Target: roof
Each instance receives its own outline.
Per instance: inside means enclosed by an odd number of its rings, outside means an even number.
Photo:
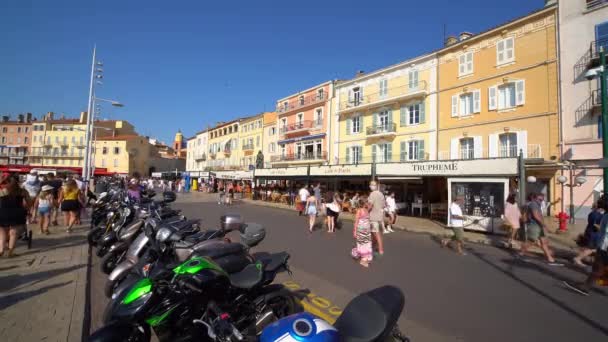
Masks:
[[[9,121],[8,121],[4,121],[6,122],[0,122],[0,125],[28,125],[28,126],[32,124],[33,123],[32,121],[28,122]]]

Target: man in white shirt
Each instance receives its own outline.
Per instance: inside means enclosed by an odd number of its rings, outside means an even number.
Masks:
[[[448,239],[443,239],[441,242],[442,247],[446,247],[451,241],[455,241],[456,245],[457,252],[462,255],[466,255],[463,251],[464,223],[464,216],[461,207],[464,203],[464,196],[458,195],[450,206],[448,214],[448,222],[454,233],[452,237]]]
[[[300,202],[300,206],[298,210],[299,212],[299,216],[301,216],[306,206],[306,202],[310,194],[305,185],[299,191],[298,193]]]
[[[392,229],[392,225],[394,225],[396,221],[396,210],[397,210],[396,206],[395,193],[391,192],[387,198],[386,196],[386,210],[389,216],[389,223],[386,228],[386,231],[383,233],[390,233],[394,232]]]

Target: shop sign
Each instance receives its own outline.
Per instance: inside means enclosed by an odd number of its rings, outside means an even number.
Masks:
[[[499,158],[495,159],[454,160],[446,161],[435,161],[376,164],[376,174],[379,176],[468,176],[472,175],[487,176],[509,176],[518,174],[517,158]]]
[[[308,172],[308,167],[304,166],[304,167],[277,168],[255,169],[255,177],[271,177],[275,176],[279,177],[284,176],[288,177],[289,176],[307,176]]]
[[[310,171],[311,176],[371,176],[371,164],[361,164],[359,165],[338,165],[316,166],[315,167],[311,166]]]
[[[221,179],[237,180],[246,179],[251,179],[252,177],[252,172],[250,171],[217,171],[216,174],[216,178]]]

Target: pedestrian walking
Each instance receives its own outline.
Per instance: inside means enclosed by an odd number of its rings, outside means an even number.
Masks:
[[[608,233],[607,229],[608,223],[608,213],[604,212],[600,225],[598,243],[592,268],[592,270],[587,277],[584,283],[575,283],[564,280],[563,284],[570,289],[584,296],[588,296],[592,287],[597,284],[608,285]],[[602,208],[608,208],[608,203],[605,195],[600,199]]]
[[[339,194],[334,194],[331,203],[325,205],[326,209],[326,224],[328,229],[328,233],[335,233],[336,222],[339,215],[341,206]]]
[[[309,233],[312,233],[313,231],[317,213],[318,213],[317,204],[317,199],[313,196],[308,196],[305,203],[305,212],[309,219]]]
[[[599,245],[601,221],[605,213],[604,202],[599,201],[593,205],[592,210],[588,215],[586,228],[583,234],[577,239],[577,243],[581,248],[580,252],[573,259],[573,263],[584,268],[583,259],[592,255],[596,251]]]
[[[369,263],[373,260],[373,256],[372,241],[370,220],[369,205],[364,199],[360,199],[357,208],[358,208],[356,212],[353,230],[353,234],[356,244],[351,253],[354,258],[359,259],[359,263],[364,267],[369,267]]]
[[[52,193],[53,197],[53,204],[51,216],[51,224],[54,226],[58,226],[58,218],[60,209],[59,206],[59,194],[61,189],[63,185],[63,181],[59,178],[55,177],[55,174],[51,172],[47,174],[47,180],[42,182],[42,186],[47,185],[53,187]]]
[[[299,190],[298,194],[299,198],[299,204],[298,208],[299,216],[301,216],[306,207],[308,196],[309,198],[310,194],[305,185]]]
[[[521,213],[518,203],[516,201],[516,194],[510,194],[507,198],[504,211],[505,223],[506,227],[509,232],[508,247],[513,249],[513,242],[516,238],[520,227]]]
[[[231,205],[233,204],[234,194],[235,190],[233,182],[228,182],[227,187],[227,191],[226,204],[230,206]]]
[[[556,262],[550,249],[547,237],[547,227],[544,221],[541,206],[544,197],[540,194],[532,193],[530,196],[530,201],[526,207],[526,216],[527,220],[526,224],[527,230],[527,239],[522,244],[520,252],[518,256],[522,258],[525,258],[531,243],[535,243],[539,245],[543,252],[547,260],[547,264],[551,266],[563,266],[563,264]]]
[[[38,180],[38,175],[36,170],[31,170],[29,174],[27,175],[25,180],[23,184],[23,188],[27,191],[30,198],[33,199],[37,197],[40,191],[41,187],[41,183],[39,179]],[[30,210],[30,215],[28,215],[28,220],[27,224],[37,224],[37,213],[34,207]]]
[[[53,207],[53,198],[52,193],[53,187],[46,185],[41,188],[41,191],[38,196],[37,196],[33,207],[38,213],[40,221],[40,232],[43,234],[50,235],[49,227],[51,218],[51,214]]]
[[[381,229],[384,230],[384,209],[386,205],[385,198],[383,194],[378,189],[378,185],[376,181],[371,181],[369,187],[371,192],[368,199],[370,214],[370,230],[375,241],[377,245],[379,255],[383,255],[384,251],[382,237],[382,233]]]
[[[391,191],[386,199],[386,211],[388,215],[389,219],[389,223],[386,227],[386,229],[385,233],[391,233],[395,231],[392,228],[396,221],[396,210],[397,210],[396,206],[395,193]]]
[[[319,181],[313,188],[313,192],[315,197],[316,197],[317,201],[317,206],[319,206],[322,198],[321,193],[321,185]]]
[[[464,216],[461,207],[464,203],[464,197],[461,195],[457,195],[450,206],[448,214],[448,223],[451,228],[453,232],[453,236],[451,238],[443,239],[441,242],[441,246],[444,247],[448,246],[451,242],[455,242],[457,252],[461,255],[466,255],[463,250],[464,228]]]
[[[224,204],[224,200],[225,192],[224,184],[221,180],[218,184],[218,204],[220,205]]]
[[[19,230],[26,228],[26,220],[30,204],[30,199],[27,191],[20,187],[17,178],[4,173],[0,182],[0,256],[4,255],[8,239],[8,252],[7,254],[8,258],[18,256],[14,251]]]
[[[76,224],[78,212],[80,211],[82,200],[82,194],[76,183],[74,179],[71,179],[66,181],[66,182],[59,194],[59,201],[61,210],[64,214],[64,222],[67,227],[66,232],[71,233],[74,225]]]

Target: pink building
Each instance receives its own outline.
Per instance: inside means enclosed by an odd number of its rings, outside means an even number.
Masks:
[[[328,160],[329,137],[331,106],[334,82],[329,81],[284,98],[277,101],[277,125],[279,138],[277,143],[278,147],[275,155],[271,156],[272,167],[283,167],[292,165],[313,164],[326,164]]]

